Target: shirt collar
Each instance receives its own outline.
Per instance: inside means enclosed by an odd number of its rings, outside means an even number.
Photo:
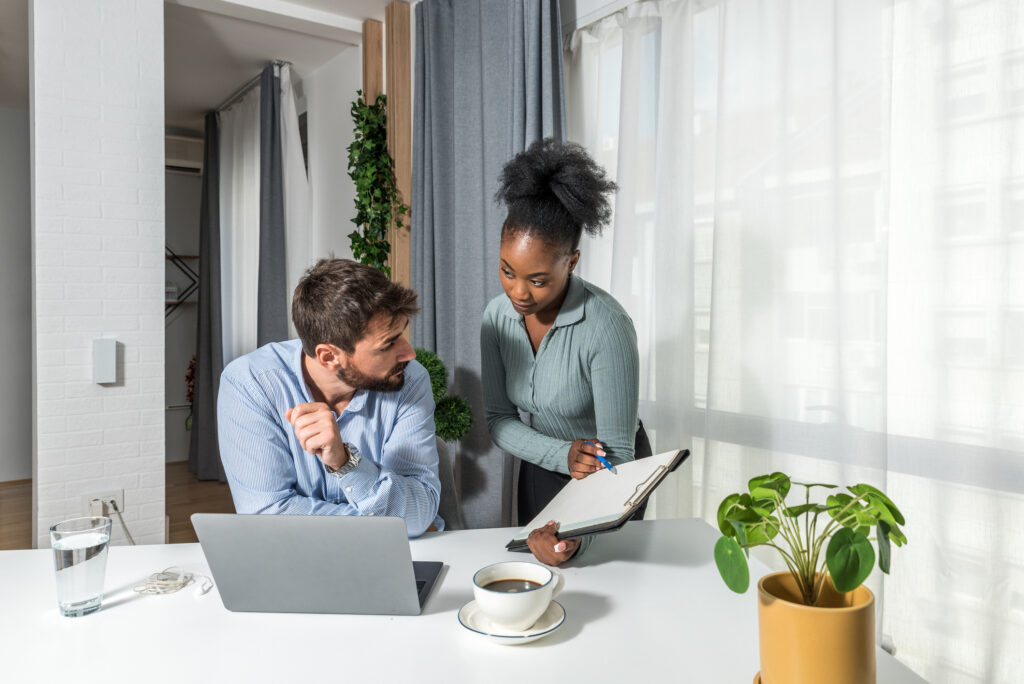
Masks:
[[[585,305],[585,289],[581,281],[577,276],[570,274],[567,292],[552,327],[561,327],[571,325],[583,320]],[[504,312],[508,317],[518,320],[522,320],[523,316],[516,311],[506,295],[503,307]]]
[[[552,327],[559,327],[571,325],[584,319],[585,293],[585,289],[580,279],[574,275],[570,273],[568,289],[564,300],[554,323]]]
[[[304,396],[307,402],[313,402],[314,400],[309,387],[305,381],[305,377],[303,371],[303,359],[305,355],[300,340],[296,340],[297,344],[297,353],[293,358],[292,369],[301,384]],[[357,390],[344,410],[351,413],[360,412],[366,404],[368,391],[364,390]]]

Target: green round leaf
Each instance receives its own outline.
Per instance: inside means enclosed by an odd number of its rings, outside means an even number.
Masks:
[[[728,536],[734,536],[735,531],[728,522],[726,517],[730,510],[739,500],[740,496],[737,492],[729,495],[720,503],[717,514],[717,519],[719,528],[723,535]]]
[[[877,527],[877,541],[879,557],[879,567],[882,572],[888,574],[890,569],[891,553],[891,548],[889,538],[889,524],[883,520],[879,520]]]
[[[865,484],[858,484],[847,488],[857,496],[864,494],[873,495],[886,507],[893,517],[895,524],[905,524],[905,519],[899,510],[889,497],[875,487]]]
[[[749,570],[747,562],[742,550],[736,540],[730,537],[721,537],[716,543],[714,550],[715,562],[720,574],[728,588],[737,593],[745,593],[749,586]]]
[[[744,550],[745,554],[749,555],[747,548],[749,544],[747,537],[746,528],[745,524],[731,520],[730,523],[734,529],[736,534],[735,539],[740,548]]]
[[[783,473],[779,472],[775,472],[769,475],[764,475],[753,478],[749,481],[748,486],[751,496],[756,499],[774,499],[776,495],[784,501],[790,489],[791,483],[789,477]]]
[[[861,585],[871,572],[875,557],[873,548],[865,535],[844,527],[834,534],[826,550],[826,564],[837,591],[846,593]]]
[[[769,515],[762,518],[757,525],[747,528],[747,545],[751,546],[755,546],[767,543],[779,534],[779,522],[778,518]]]

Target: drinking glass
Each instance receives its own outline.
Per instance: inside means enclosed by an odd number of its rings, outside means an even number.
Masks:
[[[53,551],[58,603],[61,613],[68,617],[80,617],[97,611],[101,608],[107,551],[111,528],[111,518],[98,516],[77,518],[60,522],[50,527],[51,544]]]

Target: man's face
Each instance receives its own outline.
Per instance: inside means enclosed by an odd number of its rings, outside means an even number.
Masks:
[[[359,389],[377,391],[399,391],[404,383],[404,371],[409,361],[415,359],[415,353],[410,344],[402,335],[408,324],[408,316],[398,316],[393,320],[387,315],[380,314],[371,319],[365,335],[356,345],[352,354],[344,355],[337,375],[340,380],[353,389]]]

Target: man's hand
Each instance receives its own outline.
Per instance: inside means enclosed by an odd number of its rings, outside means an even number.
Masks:
[[[545,526],[532,530],[527,539],[528,546],[536,559],[548,565],[557,566],[571,558],[576,552],[580,544],[580,540],[559,540],[556,535],[560,524],[554,521],[549,521]]]
[[[596,458],[595,454],[605,455],[602,444],[595,439],[589,440],[577,439],[571,444],[568,454],[568,466],[569,474],[575,479],[582,479],[591,474],[604,468],[603,464]]]
[[[285,411],[285,417],[291,424],[303,450],[320,458],[325,465],[335,470],[346,464],[348,460],[348,452],[343,443],[333,413],[327,404],[321,402],[300,404]]]

